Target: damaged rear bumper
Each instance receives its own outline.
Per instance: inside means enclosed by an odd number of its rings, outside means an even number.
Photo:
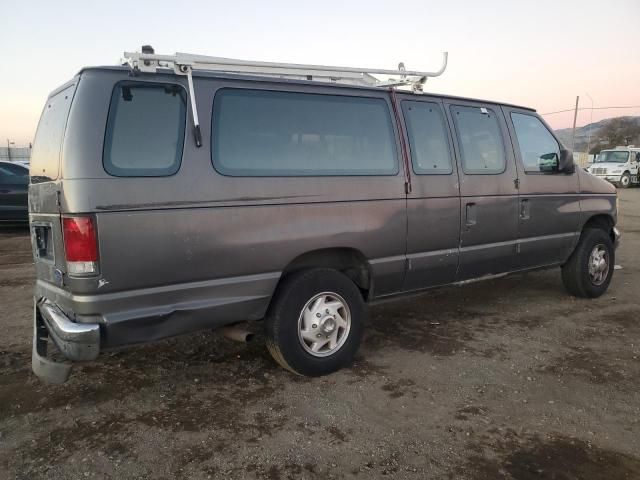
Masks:
[[[68,379],[71,369],[71,364],[67,362],[60,362],[47,358],[48,339],[50,338],[66,359],[73,361],[88,361],[96,359],[100,350],[100,328],[98,324],[92,324],[76,323],[69,319],[65,313],[54,304],[45,299],[34,303],[34,333],[32,357],[32,369],[37,376],[48,383],[63,383]]]

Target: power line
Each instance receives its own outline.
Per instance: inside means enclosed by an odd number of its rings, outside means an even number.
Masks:
[[[640,104],[636,106],[621,106],[599,107],[585,107],[579,108],[576,110],[586,110],[617,109],[623,109],[640,108]],[[551,112],[543,113],[540,115],[550,115],[555,114],[575,111],[575,108],[571,108],[569,109]]]

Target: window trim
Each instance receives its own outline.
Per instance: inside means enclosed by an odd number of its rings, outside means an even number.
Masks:
[[[217,89],[214,94],[213,102],[211,111],[210,142],[210,161],[215,172],[222,176],[232,178],[340,178],[397,177],[400,172],[400,160],[399,155],[397,126],[391,111],[388,99],[382,96],[352,95],[335,93],[313,92],[299,90],[263,88],[232,86],[224,86]],[[379,100],[385,104],[387,116],[389,123],[391,141],[393,150],[394,168],[394,172],[375,174],[345,174],[315,175],[311,174],[305,175],[253,175],[225,173],[219,169],[219,161],[214,154],[215,150],[214,144],[215,136],[214,137],[216,106],[216,100],[220,94],[225,91],[239,91],[262,92],[309,95],[339,97],[368,99]]]
[[[103,169],[108,175],[118,178],[165,178],[175,176],[181,170],[185,147],[185,143],[187,135],[187,120],[189,107],[188,106],[189,101],[188,92],[182,84],[176,82],[172,82],[125,80],[121,80],[115,83],[109,98],[109,106],[103,141],[102,158],[102,163]],[[123,84],[130,85],[139,85],[153,87],[162,87],[173,86],[178,87],[184,92],[185,98],[184,117],[181,123],[182,137],[181,148],[178,142],[177,153],[177,160],[175,171],[169,174],[127,175],[117,174],[108,170],[106,159],[107,153],[108,140],[112,131],[113,124],[117,111],[116,102],[113,101],[117,91]]]
[[[455,134],[455,140],[457,144],[460,158],[460,168],[465,175],[474,176],[495,176],[504,174],[507,170],[507,166],[509,159],[502,126],[500,123],[499,118],[492,106],[480,105],[450,104],[449,108],[453,123]],[[489,173],[477,173],[473,171],[467,171],[464,159],[464,151],[461,139],[460,138],[460,128],[455,114],[454,109],[459,107],[464,108],[472,108],[479,109],[483,108],[492,113],[496,120],[498,127],[498,131],[501,139],[504,162],[503,169],[500,171],[496,171]]]
[[[409,152],[411,157],[411,166],[412,172],[416,175],[436,175],[440,176],[447,175],[454,175],[455,159],[451,146],[451,142],[449,136],[446,115],[440,103],[433,101],[423,101],[416,99],[403,99],[401,102],[401,106],[409,148]],[[405,110],[405,106],[410,103],[414,103],[437,106],[442,124],[444,136],[449,154],[449,159],[450,171],[446,172],[434,172],[432,173],[416,171],[416,165],[414,161],[414,151],[412,145],[410,132],[408,127],[409,125],[408,116]]]
[[[562,146],[561,144],[553,133],[542,120],[538,115],[513,110],[509,112],[509,117],[516,141],[514,145],[516,156],[524,174],[527,175],[571,175],[572,173],[557,171],[527,171],[526,166],[523,160],[522,154],[518,137],[518,133],[512,116],[515,114],[532,117],[539,121],[540,124],[544,127],[554,140],[558,146],[558,151],[562,151]]]

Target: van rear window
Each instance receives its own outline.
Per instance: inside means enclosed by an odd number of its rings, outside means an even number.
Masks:
[[[186,92],[181,86],[170,84],[154,84],[138,82],[121,82],[114,88],[109,111],[103,156],[104,169],[110,174],[116,176],[165,176],[172,175],[178,171],[181,162],[184,140],[186,117]]]
[[[325,176],[348,175],[394,175],[399,171],[393,129],[388,105],[383,99],[362,97],[224,88],[216,94],[214,102],[212,132],[212,153],[214,166],[219,173],[232,176]]]

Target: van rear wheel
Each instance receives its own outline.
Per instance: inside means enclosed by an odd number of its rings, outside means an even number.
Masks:
[[[574,296],[585,298],[595,298],[601,296],[608,288],[614,271],[615,253],[612,240],[605,230],[598,228],[586,228],[583,232],[576,248],[567,262],[562,267],[562,280],[567,291]]]
[[[335,270],[319,268],[298,272],[285,279],[278,289],[270,307],[265,321],[266,343],[271,354],[280,365],[297,374],[311,376],[319,376],[331,373],[351,363],[354,355],[358,349],[362,338],[366,309],[361,293],[354,283],[345,275]]]

